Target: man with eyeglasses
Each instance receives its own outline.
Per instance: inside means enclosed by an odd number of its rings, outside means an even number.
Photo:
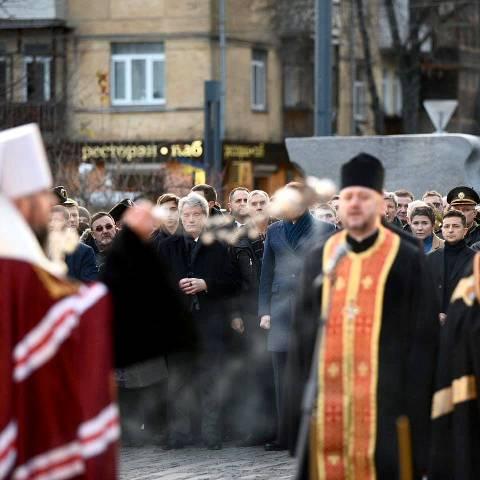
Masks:
[[[99,212],[92,216],[91,225],[91,230],[98,252],[96,252],[96,261],[99,272],[103,271],[104,266],[106,259],[106,254],[117,232],[114,220],[111,215],[105,212]]]
[[[475,220],[477,212],[475,208],[480,202],[480,198],[477,192],[473,188],[465,186],[458,186],[450,191],[447,196],[447,202],[451,208],[461,211],[465,215],[466,221],[466,225],[468,229],[465,239],[467,246],[471,246],[480,240],[480,227]]]

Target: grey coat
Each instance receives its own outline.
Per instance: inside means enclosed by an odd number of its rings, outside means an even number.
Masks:
[[[266,315],[271,315],[271,325],[268,336],[268,350],[274,352],[284,352],[288,351],[290,332],[296,293],[299,283],[298,279],[303,262],[305,253],[314,245],[322,242],[336,230],[334,226],[325,222],[314,220],[312,228],[300,241],[296,249],[292,248],[287,240],[284,221],[277,222],[269,226],[266,237],[263,257],[259,291],[259,317]]]

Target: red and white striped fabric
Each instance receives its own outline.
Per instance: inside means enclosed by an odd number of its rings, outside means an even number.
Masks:
[[[83,474],[86,470],[86,460],[101,454],[120,437],[118,406],[110,404],[95,417],[81,424],[78,430],[78,436],[76,440],[62,446],[43,453],[31,459],[27,463],[16,468],[13,473],[13,480],[65,480]]]
[[[4,479],[7,475],[13,466],[16,458],[16,443],[18,431],[17,423],[15,421],[11,421],[0,433],[0,479]]]
[[[73,329],[77,327],[81,315],[108,293],[105,285],[98,283],[88,287],[82,287],[78,294],[67,297],[53,305],[42,320],[16,345],[13,353],[14,365],[13,376],[15,382],[21,382],[53,357],[63,343],[69,336]]]

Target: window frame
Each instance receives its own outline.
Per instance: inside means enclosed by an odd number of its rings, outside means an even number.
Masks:
[[[354,83],[354,99],[353,97],[354,117],[355,121],[362,122],[366,121],[367,117],[367,95],[366,82],[362,80],[355,80]],[[361,90],[361,96],[359,93]]]
[[[37,100],[30,100],[28,97],[28,64],[35,63],[40,63],[44,64],[44,78],[43,78],[45,98],[38,100],[42,103],[46,103],[52,101],[52,67],[53,57],[50,55],[24,55],[23,60],[24,81],[23,84],[23,96],[24,102],[30,102],[34,103],[39,101]]]
[[[252,111],[261,112],[267,111],[267,100],[268,96],[267,91],[267,67],[268,51],[258,50],[252,50],[252,56],[250,65],[251,71],[251,77],[250,81],[251,85],[251,107]],[[263,95],[263,103],[255,103],[256,97],[257,88],[256,78],[257,80],[256,74],[259,70],[262,71]],[[255,58],[255,54],[264,57],[261,59]]]
[[[111,80],[110,84],[111,96],[111,106],[151,106],[155,105],[162,106],[166,104],[166,100],[165,89],[166,85],[165,72],[165,53],[111,53]],[[134,60],[145,60],[145,80],[146,100],[132,100],[132,64]],[[153,98],[153,91],[154,87],[153,82],[154,62],[163,62],[163,87],[164,93],[163,98],[157,99]],[[116,80],[115,69],[115,63],[123,62],[125,66],[125,99],[121,99],[115,98],[115,84]]]

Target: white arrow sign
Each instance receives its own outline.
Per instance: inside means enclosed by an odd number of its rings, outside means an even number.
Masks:
[[[436,133],[445,133],[445,128],[450,120],[459,102],[455,100],[425,100],[423,104],[436,130]]]

